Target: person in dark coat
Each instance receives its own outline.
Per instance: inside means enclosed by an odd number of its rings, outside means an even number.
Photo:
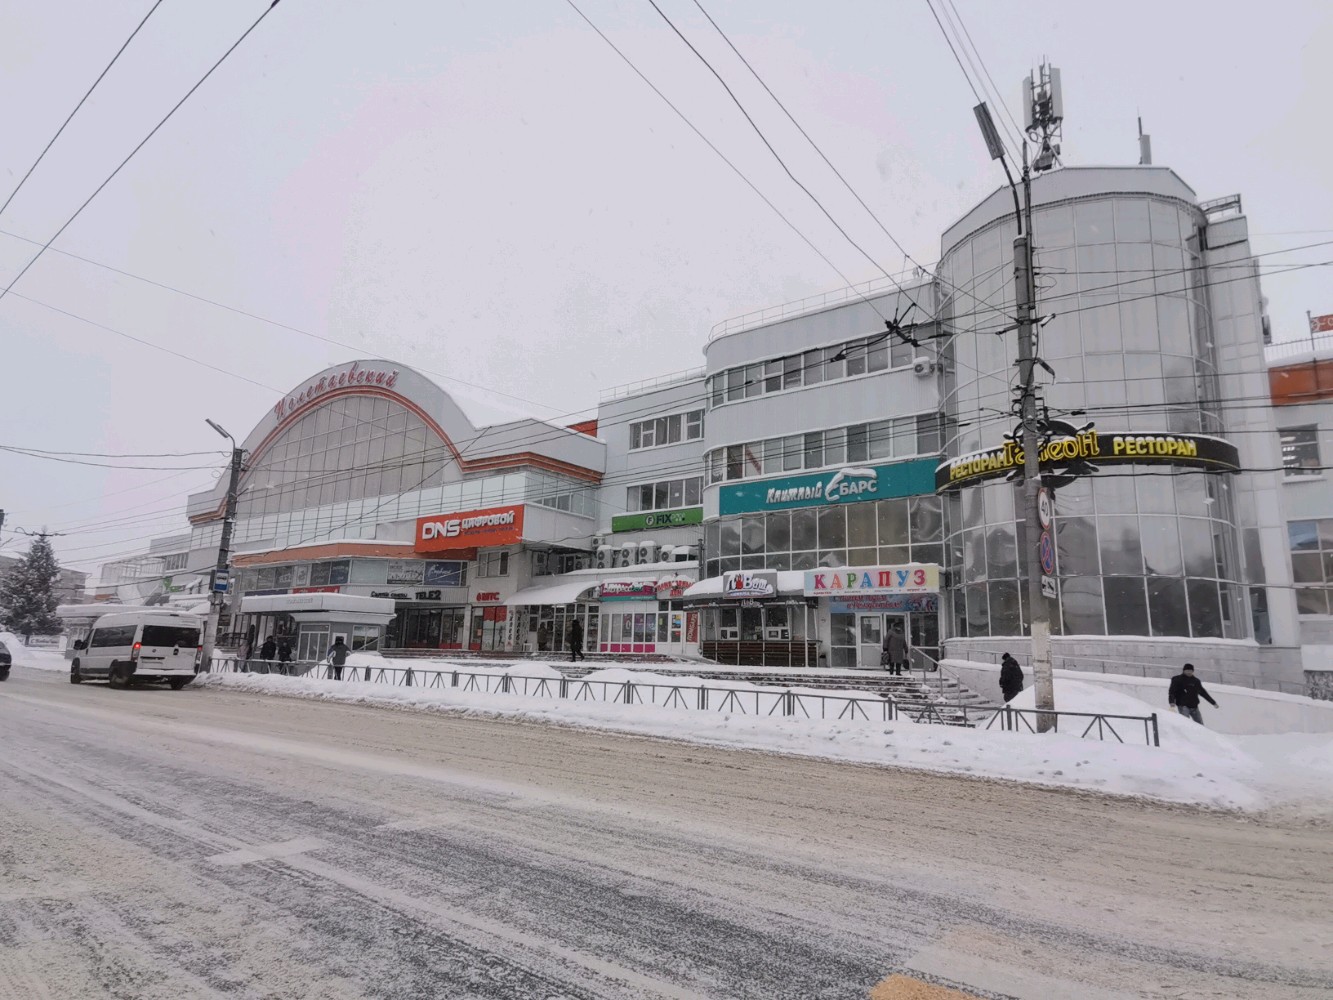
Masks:
[[[1190,718],[1197,723],[1204,724],[1199,707],[1199,701],[1201,697],[1217,708],[1218,704],[1205,689],[1201,682],[1194,674],[1193,664],[1187,663],[1182,666],[1182,672],[1171,679],[1168,694],[1169,705],[1174,708],[1182,715]]]
[[[581,623],[578,619],[574,619],[569,628],[569,639],[571,655],[571,663],[580,659],[586,660],[583,651],[583,628]]]
[[[342,636],[338,636],[328,654],[334,680],[342,680],[342,672],[347,660],[348,651]]]
[[[1002,656],[999,683],[1005,703],[1010,701],[1024,689],[1024,674],[1016,659],[1007,652]]]
[[[904,666],[907,660],[907,645],[905,637],[900,629],[895,627],[889,630],[884,640],[881,664],[887,666],[893,675],[902,675]]]
[[[291,674],[292,650],[289,639],[285,636],[278,641],[277,652],[278,658],[280,665],[280,673],[287,675]]]
[[[262,644],[260,650],[260,658],[266,661],[271,661],[275,659],[277,650],[277,645],[275,639],[270,635]]]

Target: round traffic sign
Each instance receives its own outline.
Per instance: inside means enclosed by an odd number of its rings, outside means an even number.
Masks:
[[[1037,501],[1038,513],[1040,524],[1043,529],[1049,529],[1053,514],[1053,503],[1050,491],[1046,488],[1041,488],[1038,492]]]
[[[1042,571],[1047,575],[1053,575],[1055,571],[1055,554],[1053,541],[1049,532],[1043,531],[1040,537],[1039,546],[1039,554]]]

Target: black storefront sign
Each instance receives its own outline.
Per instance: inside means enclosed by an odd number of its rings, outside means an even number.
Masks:
[[[1044,484],[1053,488],[1066,484],[1079,476],[1094,474],[1103,466],[1118,465],[1162,466],[1196,468],[1221,473],[1240,472],[1240,462],[1237,447],[1226,440],[1206,435],[1165,432],[1099,432],[1090,428],[1076,430],[1065,425],[1058,430],[1069,430],[1047,440],[1040,453],[1040,467]],[[1001,445],[941,463],[935,473],[935,492],[940,493],[1023,472],[1024,454],[1016,436]]]

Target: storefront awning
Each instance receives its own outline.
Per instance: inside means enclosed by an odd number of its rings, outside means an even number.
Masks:
[[[504,605],[511,606],[565,605],[576,602],[581,596],[595,592],[599,584],[598,580],[585,577],[573,580],[560,580],[520,590],[505,600]]]
[[[368,620],[381,616],[386,621],[394,616],[395,610],[394,600],[336,593],[311,593],[249,596],[242,597],[240,611],[244,614],[285,613],[294,615],[353,614],[368,616]]]

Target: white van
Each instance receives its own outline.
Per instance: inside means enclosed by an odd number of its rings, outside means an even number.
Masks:
[[[139,681],[166,681],[173,690],[178,690],[190,682],[198,671],[202,656],[201,638],[205,621],[200,616],[154,609],[140,611],[111,613],[98,618],[87,638],[76,642],[70,672],[70,683],[78,684],[85,680],[106,679],[112,688],[126,688]]]

